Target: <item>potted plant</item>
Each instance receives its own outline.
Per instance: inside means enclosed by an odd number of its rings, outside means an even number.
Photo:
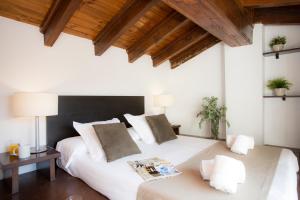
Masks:
[[[284,36],[280,37],[282,36],[278,36],[274,38],[273,38],[270,43],[271,44],[269,44],[272,50],[275,51],[279,51],[283,50],[284,46],[286,43],[286,37]]]
[[[216,97],[205,97],[204,99],[203,97],[203,102],[201,107],[202,107],[201,111],[196,116],[201,118],[199,125],[200,129],[204,121],[210,123],[210,127],[212,136],[214,139],[217,139],[219,134],[219,125],[221,121],[225,121],[228,126],[230,126],[229,122],[226,119],[226,112],[227,108],[224,106],[218,106],[218,98]]]
[[[274,95],[279,96],[284,96],[286,95],[286,91],[289,90],[292,85],[292,83],[291,83],[286,79],[282,77],[278,77],[280,78],[276,78],[268,81],[267,86],[270,90],[272,90]]]

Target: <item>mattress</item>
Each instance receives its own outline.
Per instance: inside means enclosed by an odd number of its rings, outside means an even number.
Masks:
[[[104,161],[96,162],[91,159],[88,153],[84,153],[76,155],[68,167],[67,172],[73,176],[81,179],[92,188],[111,199],[112,200],[132,200],[136,199],[137,192],[140,184],[143,183],[143,179],[127,164],[127,161],[146,159],[154,157],[158,157],[169,161],[176,165],[178,165],[186,161],[204,149],[207,148],[217,141],[191,137],[179,136],[178,139],[167,142],[160,145],[154,144],[150,145],[142,142],[136,142],[142,152],[142,154],[133,155],[108,163]],[[297,200],[297,175],[295,172],[299,166],[295,160],[291,151],[284,149],[281,153],[276,171],[271,186],[268,197],[268,200]]]

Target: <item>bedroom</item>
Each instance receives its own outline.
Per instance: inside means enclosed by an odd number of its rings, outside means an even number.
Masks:
[[[227,119],[230,123],[230,127],[220,126],[220,138],[233,134],[241,134],[254,137],[256,145],[268,144],[296,149],[300,149],[299,118],[299,98],[287,98],[285,102],[280,98],[262,98],[273,94],[266,86],[267,80],[284,75],[293,85],[287,94],[296,96],[300,93],[299,70],[299,53],[280,55],[278,60],[275,56],[265,57],[262,53],[271,51],[268,43],[276,36],[286,36],[287,42],[285,49],[294,49],[300,46],[299,1],[264,1],[261,6],[259,1],[243,1],[247,9],[257,6],[258,11],[272,13],[273,17],[266,17],[264,24],[256,23],[253,29],[252,44],[232,48],[224,41],[216,44],[183,63],[174,69],[170,69],[170,65],[167,61],[154,68],[151,56],[145,54],[130,64],[124,44],[132,44],[147,33],[171,12],[177,11],[166,4],[169,1],[159,2],[155,9],[157,15],[151,14],[127,28],[101,56],[95,56],[94,45],[89,37],[94,38],[99,32],[118,12],[126,3],[135,1],[119,0],[110,5],[101,0],[91,1],[83,1],[63,30],[51,48],[44,45],[44,37],[39,28],[54,1],[48,0],[17,1],[0,0],[0,53],[1,66],[0,81],[0,152],[6,152],[9,145],[15,142],[35,146],[35,126],[33,117],[14,117],[11,111],[11,97],[18,92],[45,92],[64,96],[144,96],[145,113],[151,115],[161,113],[164,109],[155,105],[153,98],[161,94],[171,94],[174,103],[165,109],[166,116],[171,123],[181,125],[179,129],[180,133],[201,137],[210,137],[210,129],[205,124],[199,129],[199,118],[195,117],[200,110],[203,97],[218,96],[219,103],[227,107]],[[36,192],[29,192],[37,187],[32,178],[36,168],[36,164],[19,167],[20,179],[19,193],[11,196],[10,180],[8,185],[1,185],[0,194],[10,195],[6,198],[17,196],[21,199],[35,199],[45,188],[36,189]],[[46,121],[43,117],[40,121],[40,130],[41,144],[45,145],[50,134],[46,134]],[[160,48],[166,47],[179,36],[184,36],[184,31],[178,31],[173,38],[162,39]],[[73,195],[85,196],[69,188],[63,188],[60,198],[65,199]],[[43,180],[48,189],[48,200],[52,198],[48,180],[39,175],[35,181]],[[57,168],[56,181],[50,184],[60,184],[59,176],[65,172]],[[91,188],[82,182],[80,189],[94,194]],[[11,174],[8,169],[5,173],[0,172],[0,178],[9,178]],[[99,9],[99,13],[92,13],[90,8]],[[26,180],[34,182],[26,188]],[[180,13],[188,18],[188,14]],[[86,34],[79,34],[80,30]],[[202,180],[199,171],[199,180]],[[154,19],[150,24],[149,19]]]

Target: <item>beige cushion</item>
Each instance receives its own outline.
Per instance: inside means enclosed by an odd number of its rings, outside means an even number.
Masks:
[[[110,162],[129,155],[141,153],[141,152],[136,144],[132,139],[129,134],[124,123],[115,123],[113,124],[109,124],[93,125],[93,126],[101,144],[106,156],[108,162]]]
[[[170,140],[176,139],[177,137],[171,125],[164,114],[160,114],[162,115],[146,116],[146,119],[149,125],[152,130],[154,136],[157,143],[160,144],[166,142]]]

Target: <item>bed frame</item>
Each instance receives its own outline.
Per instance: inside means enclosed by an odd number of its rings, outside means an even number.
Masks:
[[[69,137],[78,136],[78,133],[74,129],[72,125],[73,121],[84,123],[89,122],[106,120],[114,118],[119,118],[121,122],[123,122],[129,127],[128,123],[124,118],[123,114],[129,113],[135,115],[139,115],[144,114],[145,110],[144,105],[144,96],[58,96],[58,116],[51,116],[46,118],[47,126],[47,145],[51,147],[55,148],[57,142],[61,140]]]

